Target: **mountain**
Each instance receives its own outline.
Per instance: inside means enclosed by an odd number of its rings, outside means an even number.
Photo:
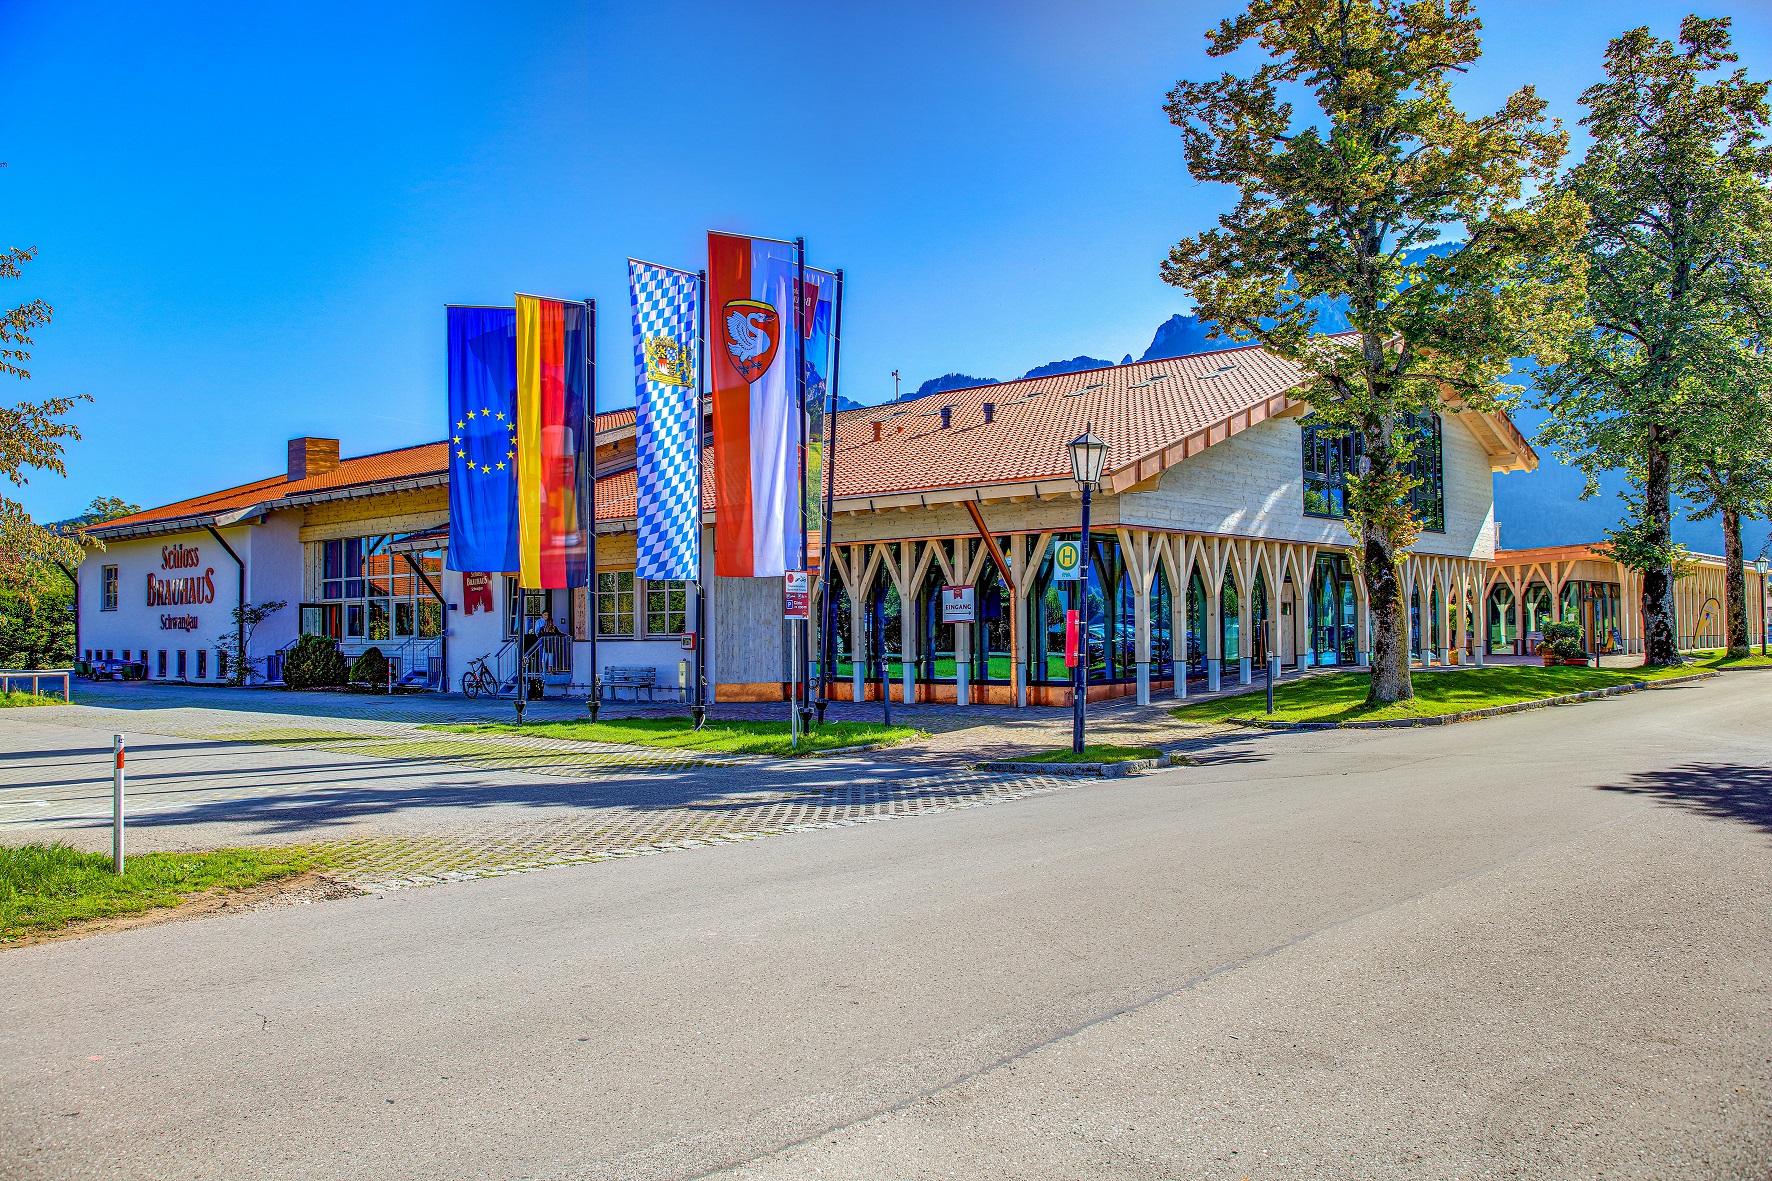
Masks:
[[[957,373],[951,373],[925,381],[909,396],[913,398],[951,390],[1000,383],[998,379],[975,377]]]
[[[1036,378],[1066,373],[1110,367],[1115,363],[1111,361],[1081,355],[1071,359],[1049,362],[1031,369],[1022,375],[1023,379]]]

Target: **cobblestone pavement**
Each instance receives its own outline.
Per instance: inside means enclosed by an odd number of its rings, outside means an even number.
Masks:
[[[0,716],[0,841],[63,839],[94,850],[109,847],[111,733],[129,735],[131,849],[200,848],[229,844],[301,844],[319,846],[336,876],[372,891],[616,857],[648,855],[819,827],[854,824],[1000,802],[1081,785],[1073,778],[982,773],[972,768],[983,759],[1068,742],[1069,711],[925,706],[894,710],[894,720],[929,731],[929,737],[887,751],[799,760],[676,751],[520,735],[443,733],[423,726],[442,721],[510,720],[510,703],[422,697],[383,698],[143,685],[84,687],[75,705],[12,710]],[[1221,728],[1180,723],[1163,709],[1121,701],[1091,706],[1091,740],[1178,748],[1212,741]],[[547,701],[532,708],[532,719],[583,717],[583,702]],[[782,717],[785,706],[717,706],[719,717]],[[828,718],[878,720],[879,706],[833,703]],[[615,714],[648,715],[674,711],[642,704],[613,707]]]

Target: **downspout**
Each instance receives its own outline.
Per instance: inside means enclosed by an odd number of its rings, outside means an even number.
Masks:
[[[440,605],[441,611],[441,623],[440,636],[443,684],[442,691],[446,692],[449,684],[447,653],[448,620],[447,615],[448,606],[444,597],[409,551],[402,551],[404,558]]]
[[[80,586],[77,576],[66,564],[57,559],[55,564],[69,580],[73,587],[74,633],[74,662],[79,662],[81,653],[80,640],[81,621],[80,612]]]
[[[237,664],[235,682],[243,688],[246,684],[246,678],[249,661],[245,646],[244,626],[246,603],[246,568],[243,561],[211,523],[204,527],[237,564],[237,587],[238,609],[236,620],[237,624]]]

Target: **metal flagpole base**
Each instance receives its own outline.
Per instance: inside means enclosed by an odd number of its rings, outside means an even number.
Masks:
[[[826,700],[820,699],[816,704],[816,719],[817,725],[821,726],[825,723]]]
[[[600,704],[600,676],[594,675],[591,687],[592,691],[587,703],[587,708],[589,720],[594,723],[598,720]]]

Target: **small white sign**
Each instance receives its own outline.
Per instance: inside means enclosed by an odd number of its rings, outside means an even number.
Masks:
[[[975,602],[975,588],[971,586],[958,586],[944,585],[941,590],[942,623],[946,624],[971,623],[976,621]]]
[[[785,600],[784,617],[788,619],[807,620],[810,616],[809,572],[803,569],[785,571]]]

